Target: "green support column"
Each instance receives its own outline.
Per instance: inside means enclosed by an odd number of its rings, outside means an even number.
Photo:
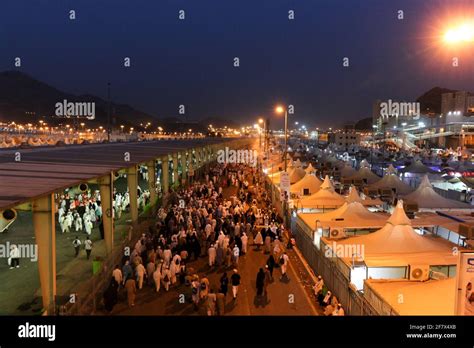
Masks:
[[[187,168],[188,170],[187,163],[187,158],[186,151],[182,152],[181,153],[181,159],[182,177],[182,183],[185,184],[187,180]]]
[[[179,183],[178,163],[178,153],[174,152],[172,156],[173,170],[173,184]]]
[[[36,243],[38,248],[38,268],[40,280],[43,308],[47,311],[48,315],[55,315],[56,279],[56,244],[55,223],[54,198],[53,193],[44,197],[34,200],[32,205],[33,217],[33,223]]]
[[[103,221],[104,233],[104,237],[106,248],[107,255],[111,254],[113,249],[114,239],[114,231],[113,208],[113,181],[112,177],[113,173],[109,174],[109,175],[99,178],[98,181],[101,199],[101,204]]]
[[[156,162],[157,161],[153,160],[147,163],[148,175],[148,181],[150,193],[150,201],[152,205],[154,205],[156,201]]]
[[[166,155],[162,157],[162,177],[161,182],[163,195],[167,194],[169,191],[169,159],[168,155]]]
[[[132,224],[138,223],[138,197],[137,193],[138,187],[137,166],[134,166],[127,168],[127,179],[129,192],[130,204],[130,209]]]

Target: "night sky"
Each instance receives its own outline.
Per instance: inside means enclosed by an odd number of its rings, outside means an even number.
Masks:
[[[272,111],[277,102],[295,105],[293,120],[312,126],[329,126],[357,120],[371,115],[372,102],[376,99],[398,99],[411,102],[433,86],[474,90],[474,46],[454,49],[443,48],[437,40],[440,31],[451,21],[463,16],[474,18],[474,0],[237,0],[0,0],[0,71],[14,70],[14,57],[22,57],[21,71],[62,90],[77,94],[93,94],[106,98],[106,81],[112,82],[112,99],[160,117],[178,116],[178,105],[186,104],[188,119],[214,117],[252,123],[261,115],[271,117],[276,127],[281,120]],[[459,56],[460,66],[454,69],[450,63],[453,55]],[[123,57],[131,57],[131,68],[123,67]],[[342,57],[350,57],[350,68],[343,68]],[[69,9],[76,10],[76,20],[69,20]],[[240,57],[240,68],[233,67],[233,57]],[[186,20],[178,20],[178,12],[185,9]],[[295,20],[288,20],[288,10],[295,10]],[[404,20],[397,19],[397,10],[404,10]]]

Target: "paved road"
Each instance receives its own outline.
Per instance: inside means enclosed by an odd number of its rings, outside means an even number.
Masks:
[[[278,281],[281,274],[279,268],[274,269],[274,282],[268,286],[268,303],[262,304],[257,302],[255,285],[256,275],[260,267],[265,264],[268,255],[264,255],[262,251],[255,251],[252,246],[247,254],[239,259],[239,271],[242,277],[242,282],[237,299],[234,303],[231,297],[230,288],[226,301],[226,315],[318,315],[310,302],[312,301],[301,284],[301,281],[290,266],[288,273],[290,278],[289,282]],[[115,307],[112,314],[125,315],[205,315],[203,306],[196,312],[190,302],[180,303],[178,295],[183,294],[189,298],[189,289],[182,285],[174,288],[166,293],[162,287],[158,294],[150,287],[145,287],[137,293],[136,305],[129,309],[124,299]],[[207,257],[203,257],[198,260],[188,264],[197,270],[200,276],[207,276],[212,287],[218,288],[220,276],[226,269],[210,270],[207,264]],[[230,276],[232,268],[227,271]]]

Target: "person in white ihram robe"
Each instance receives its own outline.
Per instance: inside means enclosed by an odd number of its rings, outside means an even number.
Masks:
[[[76,213],[75,216],[74,224],[75,226],[75,231],[77,232],[82,231],[83,227],[82,219],[78,213]]]

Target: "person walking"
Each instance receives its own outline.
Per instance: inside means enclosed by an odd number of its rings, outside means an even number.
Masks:
[[[257,296],[261,297],[264,293],[265,281],[265,273],[263,269],[264,268],[260,268],[258,274],[257,272],[256,282]]]
[[[141,290],[143,286],[143,283],[146,272],[145,267],[144,268],[143,264],[139,263],[135,269],[136,277],[138,285],[138,289]]]
[[[169,268],[164,262],[164,268],[162,271],[162,279],[163,285],[166,291],[168,292],[171,281],[171,273]]]
[[[280,261],[279,262],[281,266],[281,270],[282,276],[281,274],[280,280],[281,280],[285,279],[289,281],[290,280],[287,275],[287,271],[289,260],[289,258],[285,251],[280,257]]]
[[[254,239],[254,245],[258,246],[257,247],[256,250],[259,251],[260,251],[260,248],[263,244],[263,239],[262,235],[260,231],[258,231],[256,237]]]
[[[91,253],[93,244],[88,235],[84,243],[85,249],[87,256],[87,260],[91,259],[90,258]]]
[[[133,277],[133,270],[130,264],[130,261],[127,259],[125,262],[124,266],[122,268],[122,276],[124,280],[123,284],[125,284],[125,282],[129,277]]]
[[[231,278],[232,291],[233,295],[233,299],[234,301],[237,297],[238,291],[240,284],[241,277],[237,269],[234,269]]]
[[[271,279],[273,282],[273,272],[275,265],[275,261],[273,255],[270,255],[268,259],[267,260],[266,266],[268,266],[269,274],[270,272]]]
[[[117,283],[117,284],[121,285],[123,282],[123,278],[122,271],[120,269],[119,265],[115,265],[115,267],[112,273],[112,277],[114,278]]]
[[[77,236],[76,236],[74,240],[73,241],[72,245],[74,246],[75,252],[75,257],[77,257],[80,251],[80,246],[81,248],[82,243]]]
[[[242,255],[245,255],[247,252],[248,238],[245,232],[244,231],[242,238],[241,236],[242,248]]]
[[[159,292],[161,285],[161,263],[159,263],[156,267],[156,268],[153,274],[153,278],[156,292]]]
[[[267,293],[267,290],[268,286],[273,280],[271,275],[269,269],[268,265],[265,265],[265,269],[264,271],[265,275],[264,288],[264,294],[266,297]]]
[[[136,283],[135,279],[132,278],[134,277],[130,277],[126,280],[125,284],[125,288],[127,292],[127,298],[129,307],[133,307],[135,305],[136,289]]]
[[[214,291],[215,290],[211,288],[208,295],[207,294],[206,305],[206,311],[208,316],[214,316],[216,312],[216,307],[217,297]]]
[[[232,253],[233,253],[232,258],[233,256],[233,264],[236,269],[238,267],[240,251],[237,245],[234,246]]]
[[[209,265],[209,267],[213,267],[215,263],[216,259],[216,249],[214,245],[215,244],[211,244],[208,250],[208,255],[209,261],[208,259]]]
[[[10,255],[9,255],[11,260],[10,263],[10,269],[17,268],[21,267],[20,266],[20,251],[18,247],[14,244],[10,246]]]
[[[227,274],[228,273],[224,272],[220,279],[220,292],[224,294],[225,298],[226,297],[228,290],[229,278],[228,280]]]

